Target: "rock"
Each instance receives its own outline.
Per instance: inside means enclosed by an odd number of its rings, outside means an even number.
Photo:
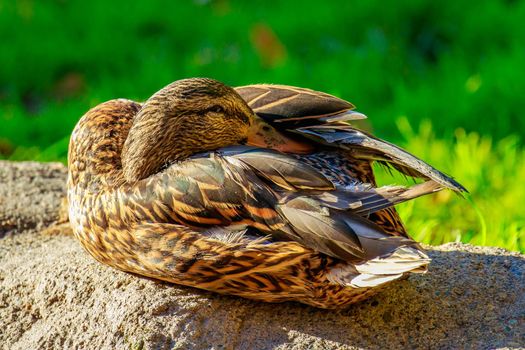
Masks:
[[[65,195],[65,182],[67,174],[66,168],[59,163],[16,162],[0,161],[0,238],[15,232],[19,232],[26,229],[41,229],[58,219],[57,206]]]
[[[64,235],[52,236],[40,234],[41,230],[57,218],[57,211],[64,193],[65,168],[56,164],[18,163],[0,162],[0,232],[10,232],[0,242],[0,345],[6,349],[46,349],[65,348],[110,349],[294,349],[417,348],[431,349],[464,348],[488,349],[525,347],[525,259],[523,255],[495,248],[477,247],[458,243],[428,248],[433,261],[427,275],[415,275],[388,287],[378,296],[344,310],[334,311],[321,310],[295,303],[268,304],[215,294],[155,281],[118,271],[98,263],[85,253],[73,237]]]

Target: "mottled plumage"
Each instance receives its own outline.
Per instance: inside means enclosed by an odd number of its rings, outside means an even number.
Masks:
[[[430,260],[407,234],[392,205],[448,187],[457,191],[464,190],[458,183],[406,152],[349,126],[346,122],[365,117],[347,102],[326,94],[292,87],[257,85],[232,89],[211,79],[187,79],[170,84],[142,104],[127,100],[112,100],[93,108],[81,118],[70,138],[68,187],[69,217],[75,234],[87,251],[99,261],[119,269],[158,279],[217,292],[270,302],[297,301],[323,308],[341,307],[365,298],[379,290],[381,286],[410,272],[424,272]],[[371,166],[373,160],[385,162],[406,174],[424,178],[426,182],[411,187],[391,186],[377,188]]]

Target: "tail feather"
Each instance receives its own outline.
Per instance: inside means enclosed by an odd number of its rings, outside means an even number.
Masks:
[[[377,257],[357,265],[343,264],[334,268],[328,273],[327,277],[331,282],[356,288],[367,288],[376,287],[380,285],[400,278],[407,273],[426,273],[427,267],[431,260],[428,256],[416,247],[401,246],[387,256]]]
[[[425,267],[431,261],[429,257],[420,250],[415,247],[401,246],[388,256],[377,257],[355,266],[358,272],[365,274],[373,274],[377,275],[388,274],[395,274],[404,273],[409,271],[420,270],[421,267]]]

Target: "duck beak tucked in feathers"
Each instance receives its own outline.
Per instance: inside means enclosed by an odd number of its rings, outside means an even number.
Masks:
[[[307,154],[314,151],[314,147],[310,144],[291,135],[286,135],[278,131],[272,126],[258,118],[252,125],[249,132],[246,144],[250,146],[265,148],[270,148],[284,153]]]

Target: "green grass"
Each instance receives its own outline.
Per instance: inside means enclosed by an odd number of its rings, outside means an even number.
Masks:
[[[519,146],[518,137],[508,137],[494,143],[489,137],[481,137],[475,132],[467,133],[462,129],[457,129],[454,138],[446,139],[436,139],[429,121],[423,122],[416,132],[412,129],[406,118],[400,118],[397,124],[405,140],[401,145],[445,172],[451,174],[471,192],[463,198],[450,191],[442,191],[437,194],[421,198],[399,205],[398,209],[410,233],[416,240],[430,244],[438,244],[457,241],[487,246],[498,246],[517,251],[525,252],[525,213],[521,205],[525,194],[525,189],[521,184],[525,176],[525,152]],[[405,183],[404,179],[397,177],[393,180],[386,172],[376,169],[382,174],[378,180],[384,184],[393,183]]]
[[[525,109],[525,75],[521,73],[525,59],[524,1],[491,0],[476,2],[464,0],[379,2],[335,0],[325,4],[317,0],[267,2],[263,1],[212,0],[156,2],[94,1],[0,1],[0,158],[19,160],[65,160],[69,135],[79,117],[92,106],[119,96],[143,101],[158,89],[176,79],[194,76],[210,76],[232,85],[268,82],[303,86],[332,93],[349,100],[370,117],[370,126],[378,136],[403,145],[426,160],[458,178],[473,192],[467,201],[445,192],[401,206],[400,210],[415,238],[434,244],[457,240],[523,251],[523,214],[518,210],[523,193],[520,184],[523,174],[525,119],[521,115]],[[404,119],[395,120],[404,115],[409,116],[410,124],[421,126],[413,132]]]
[[[267,2],[220,1],[170,2],[114,2],[111,7],[104,1],[25,1],[0,1],[0,90],[1,120],[0,136],[5,147],[28,146],[45,147],[67,135],[81,113],[98,102],[117,97],[145,99],[162,86],[178,78],[193,76],[210,76],[234,85],[262,82],[282,83],[309,87],[336,94],[355,103],[359,109],[372,116],[374,128],[382,135],[398,139],[400,135],[392,125],[392,117],[401,114],[410,115],[414,123],[430,118],[438,135],[450,135],[457,126],[499,138],[525,130],[525,119],[519,115],[525,108],[525,101],[519,92],[525,90],[525,75],[520,74],[525,57],[522,45],[525,40],[525,2],[492,0],[480,2],[460,1],[431,2],[422,0],[410,0],[388,5],[381,2],[351,2],[339,0],[323,5],[314,0],[303,0],[299,8],[295,2],[281,1],[268,6]]]

